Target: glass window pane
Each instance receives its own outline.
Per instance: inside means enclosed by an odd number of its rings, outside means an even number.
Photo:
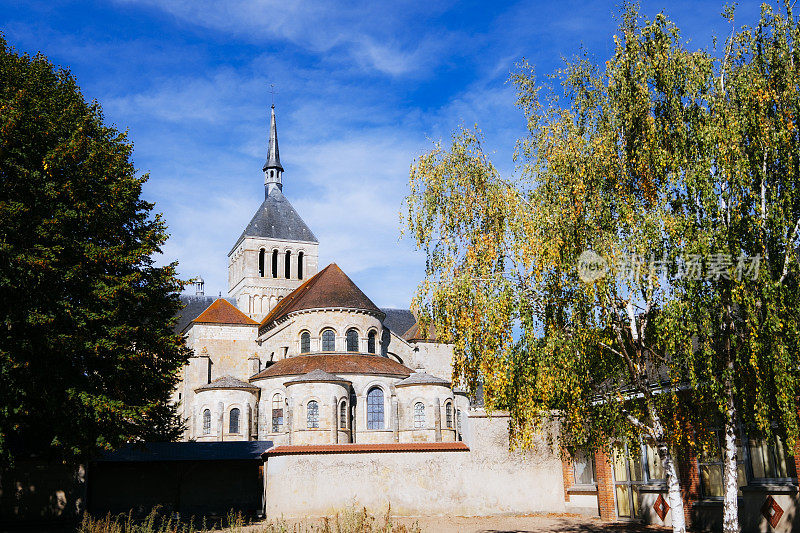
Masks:
[[[624,448],[619,447],[615,447],[613,455],[613,465],[614,479],[617,481],[627,481],[628,477],[626,461],[624,450]]]
[[[700,475],[702,482],[704,494],[707,497],[722,497],[722,465],[700,465]]]
[[[632,491],[633,503],[633,518],[639,518],[641,513],[639,502],[639,492],[637,486],[631,486]]]
[[[595,483],[594,472],[594,467],[592,455],[582,451],[579,451],[574,458],[574,482],[578,485],[587,485]]]
[[[371,331],[368,336],[368,351],[371,355],[376,353],[376,333],[375,331]]]
[[[346,334],[346,348],[348,352],[358,352],[358,331],[354,329],[349,329]]]
[[[367,429],[383,429],[384,425],[384,398],[382,389],[375,387],[368,392],[367,399]]]
[[[630,469],[631,481],[641,481],[644,479],[642,466],[641,449],[638,445],[629,446]]]
[[[759,478],[774,477],[769,460],[769,452],[768,447],[763,440],[750,439],[749,443],[750,449],[750,457],[754,477]]]
[[[310,332],[303,332],[301,335],[301,342],[300,353],[310,353]]]
[[[335,351],[335,333],[331,330],[325,330],[322,334],[322,351]]]
[[[630,498],[629,487],[626,485],[616,485],[617,513],[619,517],[631,517]]]
[[[789,478],[788,469],[788,462],[786,449],[782,439],[776,435],[775,439],[776,443],[775,448],[775,461],[776,459],[775,473],[776,477],[785,478]]]
[[[649,480],[661,480],[665,479],[665,475],[662,461],[656,450],[650,446],[646,444],[647,467],[648,465]]]
[[[307,405],[307,428],[312,429],[319,428],[319,413],[318,402],[311,400]]]

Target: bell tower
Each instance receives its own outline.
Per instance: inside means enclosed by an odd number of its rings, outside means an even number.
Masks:
[[[275,110],[274,103],[271,108],[270,128],[266,163],[263,165],[265,193],[264,200],[228,255],[229,263],[229,295],[235,298],[237,306],[240,310],[255,320],[261,321],[280,300],[317,272],[318,268],[318,242],[313,233],[283,194],[283,170],[279,155]]]

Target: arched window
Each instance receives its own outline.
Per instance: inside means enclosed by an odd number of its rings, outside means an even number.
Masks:
[[[318,403],[312,399],[307,405],[307,428],[312,429],[319,428],[319,410]]]
[[[203,435],[207,435],[211,434],[211,413],[209,409],[203,410]]]
[[[344,400],[340,403],[339,414],[339,425],[340,429],[347,429],[347,405]]]
[[[367,395],[367,429],[384,429],[384,397],[383,390],[378,387],[371,388]]]
[[[368,336],[367,349],[368,353],[372,354],[376,354],[376,333],[374,330],[369,332]]]
[[[298,279],[302,280],[303,278],[303,268],[304,252],[299,252],[298,257],[298,264],[297,269],[298,275]]]
[[[283,424],[283,402],[282,398],[280,394],[277,393],[273,395],[272,402],[272,432],[276,433],[280,432]]]
[[[287,250],[285,254],[284,276],[286,279],[290,279],[291,275],[291,251]]]
[[[462,440],[462,423],[461,421],[462,413],[460,409],[456,409],[456,428],[458,436],[458,441]]]
[[[451,402],[447,402],[445,405],[445,410],[446,428],[453,429],[453,407]]]
[[[310,353],[310,334],[308,331],[304,331],[301,335],[300,342],[300,353]]]
[[[240,427],[240,411],[237,407],[230,410],[229,419],[229,433],[239,433]]]
[[[348,352],[359,352],[358,342],[359,344],[358,331],[354,328],[350,328],[346,333],[346,348]]]
[[[326,351],[330,352],[335,351],[335,335],[334,331],[330,329],[327,329],[322,332],[322,351]]]
[[[265,274],[265,257],[266,251],[262,248],[259,252],[259,261],[258,265],[259,271],[259,276],[264,278]]]
[[[417,402],[414,406],[414,429],[421,429],[425,427],[425,405],[421,402]]]
[[[278,252],[277,250],[273,250],[272,255],[272,277],[277,279],[278,275]]]

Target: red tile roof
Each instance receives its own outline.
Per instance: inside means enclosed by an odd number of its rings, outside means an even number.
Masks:
[[[349,354],[325,354],[321,355],[296,356],[280,360],[249,379],[251,382],[258,379],[281,376],[303,375],[318,369],[333,374],[350,374],[387,375],[405,377],[411,375],[412,370],[397,362],[386,357],[371,355]]]
[[[407,331],[402,336],[403,339],[410,342],[417,341],[438,342],[438,337],[432,323],[428,325],[428,329],[422,329],[419,322],[415,322],[415,324]]]
[[[216,300],[197,317],[192,321],[195,323],[237,324],[242,325],[255,325],[259,324],[240,311],[229,302],[221,298]]]
[[[364,310],[370,311],[383,317],[384,313],[370,300],[336,264],[332,263],[302,284],[290,294],[281,300],[264,319],[261,323],[261,328],[266,327],[284,317],[290,313],[298,310],[324,308],[342,308]]]
[[[262,456],[313,454],[361,453],[420,452],[445,451],[469,451],[469,447],[462,442],[434,442],[430,443],[402,443],[380,444],[346,444],[324,445],[285,445],[274,447],[264,452]]]

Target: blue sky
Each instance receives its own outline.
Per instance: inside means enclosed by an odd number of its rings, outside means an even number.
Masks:
[[[611,55],[618,2],[561,1],[557,2],[379,2],[373,1],[321,2],[257,0],[223,1],[192,0],[40,1],[0,1],[0,29],[18,51],[47,54],[53,62],[71,68],[87,98],[100,101],[108,122],[129,131],[136,167],[151,174],[144,194],[165,217],[171,234],[162,261],[177,260],[184,279],[199,273],[206,279],[206,294],[227,293],[226,254],[263,199],[262,165],[265,159],[271,83],[274,87],[285,194],[320,239],[320,266],[336,261],[379,306],[406,307],[423,274],[424,258],[400,232],[399,215],[412,161],[461,124],[481,126],[495,164],[506,173],[514,172],[511,156],[515,140],[524,133],[524,120],[514,106],[513,88],[505,82],[516,61],[526,57],[541,75],[551,73],[583,46],[600,62]],[[642,13],[650,17],[664,10],[695,48],[710,47],[712,36],[727,36],[731,29],[721,17],[723,2],[642,2]],[[736,25],[755,23],[759,4],[741,2],[737,10]]]

